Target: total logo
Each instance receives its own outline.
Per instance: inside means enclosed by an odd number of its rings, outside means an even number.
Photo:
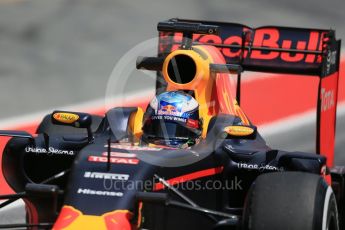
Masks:
[[[106,191],[93,190],[89,189],[82,188],[78,188],[78,189],[77,193],[79,194],[88,195],[105,196],[122,197],[123,195],[123,193],[122,192]]]
[[[139,164],[140,161],[138,159],[134,158],[117,158],[111,157],[110,159],[110,163],[119,164],[128,164],[135,165]],[[108,158],[107,157],[95,156],[89,156],[88,159],[89,162],[100,162],[104,163],[108,162]]]
[[[108,173],[94,172],[86,171],[84,174],[84,178],[101,179],[107,179],[116,180],[127,181],[129,179],[129,175],[125,174],[120,174]]]
[[[321,109],[322,111],[326,111],[334,107],[335,105],[335,95],[334,90],[330,90],[328,91],[324,88],[322,88],[321,91]]]

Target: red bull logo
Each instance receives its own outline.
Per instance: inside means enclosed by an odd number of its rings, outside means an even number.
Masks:
[[[162,106],[158,112],[158,115],[169,115],[180,116],[181,113],[178,111],[176,106],[169,104]]]
[[[66,228],[72,224],[78,217],[82,215],[82,213],[78,210],[74,208],[71,206],[64,206],[61,210],[60,214],[53,228],[55,230],[61,230]]]
[[[78,210],[71,206],[64,206],[61,210],[60,214],[52,230],[73,229],[91,229],[108,230],[112,229],[131,230],[136,229],[136,226],[132,225],[130,222],[134,214],[127,210],[117,210],[100,215],[102,216],[85,215]]]
[[[263,47],[287,49],[291,49],[315,51],[322,51],[322,42],[325,32],[316,30],[307,31],[301,36],[296,38],[284,37],[282,29],[271,27],[266,27],[253,30],[253,37],[251,40],[253,47]],[[271,60],[280,59],[285,62],[292,63],[302,62],[309,63],[321,63],[321,56],[314,54],[305,54],[301,53],[295,54],[291,54],[287,52],[267,51],[254,50],[251,52],[245,51],[243,55],[246,58],[261,60]],[[193,37],[194,41],[202,43],[210,43],[228,45],[242,45],[242,34],[233,34],[227,37],[222,37],[214,34],[208,35],[194,34]],[[167,49],[174,50],[178,49],[182,40],[182,33],[161,33],[160,52],[166,52]],[[238,58],[242,53],[241,49],[221,48],[220,49],[225,58]],[[169,36],[173,35],[173,40],[175,44],[171,47],[169,45]]]
[[[175,106],[171,105],[167,105],[162,107],[162,111],[171,113],[172,112],[176,112],[177,111]]]
[[[136,228],[132,228],[130,221],[132,218],[133,214],[127,210],[118,210],[104,215],[104,219],[106,224],[107,229],[116,229],[131,230]]]

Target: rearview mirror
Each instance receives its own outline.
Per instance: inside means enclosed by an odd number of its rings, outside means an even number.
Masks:
[[[75,112],[59,111],[54,111],[52,114],[52,123],[57,125],[61,125],[70,126],[77,128],[86,128],[90,127],[92,122],[92,118],[90,114],[84,113]]]
[[[56,125],[73,126],[71,127],[80,128],[85,128],[87,129],[89,141],[93,140],[92,130],[91,132],[92,117],[90,114],[86,113],[77,112],[59,111],[54,111],[51,116],[52,123]]]

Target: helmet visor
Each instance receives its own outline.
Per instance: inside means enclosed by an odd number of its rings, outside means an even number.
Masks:
[[[162,139],[179,139],[183,140],[183,139],[187,140],[191,138],[198,138],[200,135],[200,130],[188,128],[178,123],[161,120],[152,120],[149,122],[147,122],[143,128],[143,130],[147,138]]]

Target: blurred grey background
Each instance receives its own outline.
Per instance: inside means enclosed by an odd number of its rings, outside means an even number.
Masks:
[[[104,98],[108,79],[117,61],[129,50],[139,43],[157,35],[156,26],[158,21],[174,17],[195,19],[239,22],[250,26],[277,25],[323,28],[335,28],[339,38],[345,38],[345,5],[343,0],[331,0],[327,1],[319,0],[213,0],[163,0],[159,1],[149,0],[132,1],[127,0],[0,0],[0,120],[2,119],[47,109],[91,100]],[[269,142],[277,147],[282,146],[286,149],[298,149],[306,151],[312,151],[314,146],[314,129],[309,124],[294,135],[293,142],[289,132],[285,135],[269,137]],[[152,87],[154,83],[153,79],[144,75],[143,77],[134,77],[129,83],[129,90],[136,91],[140,89]],[[345,155],[339,152],[344,148],[340,144],[345,142],[345,117],[338,117],[338,138],[337,151],[339,156]]]
[[[126,52],[139,43],[156,36],[156,25],[158,21],[174,17],[196,19],[230,21],[256,26],[272,24],[304,27],[337,28],[338,37],[344,37],[345,33],[344,25],[345,19],[344,9],[345,5],[343,0],[324,1],[320,0],[303,1],[293,0],[288,1],[266,0],[213,0],[174,0],[166,1],[142,0],[138,1],[128,0],[0,0],[0,119],[32,112],[48,107],[53,107],[101,98],[105,95],[106,83],[115,64]],[[153,85],[153,80],[147,77],[134,81],[129,88],[135,90]]]

